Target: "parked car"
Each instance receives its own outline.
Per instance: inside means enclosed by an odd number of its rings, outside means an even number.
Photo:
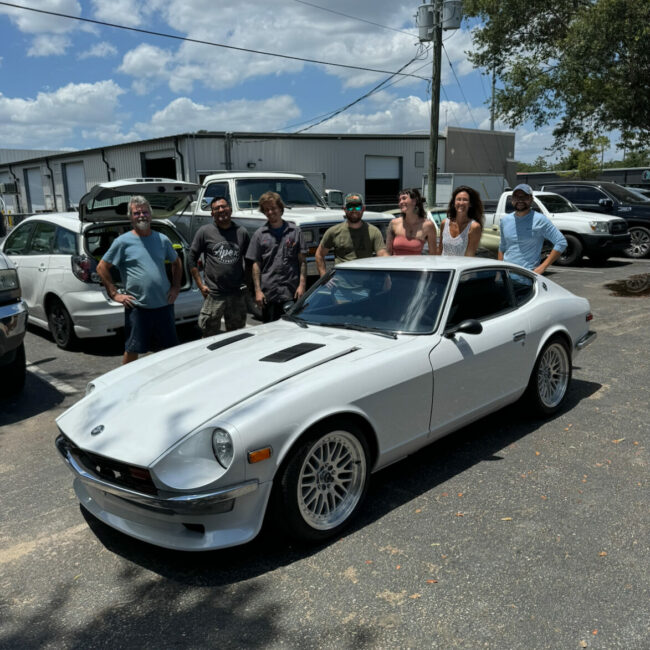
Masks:
[[[21,289],[17,271],[9,259],[0,251],[0,397],[17,394],[22,390],[25,380],[26,365],[24,339],[26,330],[27,310],[25,303],[21,298]]]
[[[109,372],[88,385],[86,396],[57,419],[60,434],[55,443],[74,475],[74,489],[82,506],[100,520],[124,533],[159,546],[185,550],[215,549],[243,543],[257,535],[267,511],[281,529],[302,540],[319,541],[337,535],[360,510],[371,474],[430,443],[526,395],[535,412],[548,416],[562,407],[569,388],[574,355],[593,340],[589,303],[546,278],[504,262],[468,257],[373,257],[341,264],[317,282],[281,321],[188,343]]]
[[[29,322],[49,330],[58,346],[64,349],[73,348],[78,338],[111,336],[124,325],[123,306],[109,298],[96,272],[97,264],[117,236],[132,228],[126,213],[130,196],[140,194],[149,199],[153,212],[152,228],[167,235],[183,261],[182,289],[175,303],[176,324],[196,321],[203,301],[201,293],[193,284],[187,265],[188,243],[166,217],[175,213],[188,203],[199,186],[169,179],[130,179],[96,185],[81,199],[78,212],[35,215],[24,220],[8,235],[2,246],[4,253],[11,258],[17,268],[29,314]],[[117,267],[112,267],[112,272],[118,290],[123,286]]]
[[[543,185],[542,189],[557,193],[565,197],[581,210],[604,213],[624,218],[628,223],[630,238],[629,246],[624,250],[627,256],[633,258],[644,258],[650,253],[650,203],[627,189],[613,182],[599,181],[555,181]]]

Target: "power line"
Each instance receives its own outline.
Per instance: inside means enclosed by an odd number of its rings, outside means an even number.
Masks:
[[[0,4],[9,7],[72,20],[144,34],[186,42],[217,47],[250,53],[321,65],[385,74],[419,78],[425,80],[427,78],[412,74],[345,64],[324,61],[257,50],[179,36],[171,34],[122,25],[41,9],[5,2],[0,2]]]
[[[303,0],[294,0],[295,2],[327,12],[362,22],[388,30],[406,35],[410,37],[415,37],[414,33],[409,32],[384,25],[362,18],[331,9]]]

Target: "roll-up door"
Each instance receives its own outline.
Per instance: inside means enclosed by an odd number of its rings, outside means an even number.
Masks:
[[[42,176],[40,167],[35,168],[29,168],[24,171],[28,205],[28,210],[31,212],[45,211],[45,201],[43,187]]]
[[[63,173],[66,207],[69,210],[78,207],[79,201],[86,192],[86,185],[84,167],[83,162],[76,162],[72,163],[65,163],[63,166]]]
[[[397,204],[397,194],[401,188],[402,164],[401,157],[385,156],[365,156],[365,195],[366,205],[383,207],[389,205]]]

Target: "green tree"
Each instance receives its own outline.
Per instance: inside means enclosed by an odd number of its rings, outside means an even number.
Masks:
[[[543,156],[538,156],[533,163],[525,163],[517,160],[517,172],[540,172],[549,170],[550,168],[548,164]]]
[[[512,128],[530,120],[537,128],[547,124],[555,124],[554,135],[556,149],[574,138],[585,144],[592,142],[594,136],[613,130],[620,130],[628,144],[648,142],[650,135],[650,0],[490,0],[464,0],[463,7],[466,18],[477,17],[481,26],[473,31],[474,50],[467,53],[474,64],[487,71],[495,71],[502,85],[496,92],[496,112]]]

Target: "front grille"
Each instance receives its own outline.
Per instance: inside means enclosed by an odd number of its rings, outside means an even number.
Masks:
[[[157,496],[158,492],[147,469],[130,465],[81,449],[62,433],[57,446],[65,447],[78,463],[87,471],[95,476],[113,484],[143,493]]]
[[[628,226],[626,222],[615,221],[610,223],[610,234],[623,234],[628,232]]]

